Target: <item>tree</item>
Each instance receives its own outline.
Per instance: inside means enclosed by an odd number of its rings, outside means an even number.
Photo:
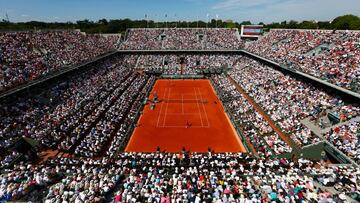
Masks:
[[[293,20],[291,20],[288,24],[288,26],[287,27],[291,29],[296,29],[298,26],[298,22]]]
[[[78,21],[76,23],[78,28],[83,30],[90,29],[91,29],[92,26],[93,28],[94,22],[90,21],[87,19],[84,20]]]
[[[360,19],[358,16],[350,15],[343,15],[345,16],[340,16],[334,19],[331,23],[331,25],[333,29],[346,30],[353,30],[360,29]]]
[[[108,21],[105,19],[100,19],[98,22],[98,24],[108,25]]]
[[[251,25],[252,24],[251,21],[244,21],[239,24],[241,25]]]
[[[86,19],[77,21],[75,23],[71,22],[40,22],[36,21],[24,22],[19,22],[15,23],[4,20],[0,21],[0,31],[13,30],[22,30],[43,29],[79,29],[84,32],[91,33],[124,33],[129,28],[144,28],[148,26],[151,28],[158,27],[165,27],[165,22],[158,22],[142,20],[120,19],[111,19],[113,20],[100,19],[95,22]],[[261,22],[259,24],[264,26],[264,31],[273,28],[307,29],[334,29],[351,30],[360,29],[360,19],[358,16],[350,15],[336,17],[332,22],[324,21],[320,22],[310,21],[304,21],[300,23],[293,20],[289,21],[276,22],[268,24],[265,24]],[[212,19],[208,26],[213,27],[226,28],[239,28],[243,25],[251,25],[251,21],[243,21],[242,23]],[[180,22],[168,22],[168,27],[174,27],[175,23],[178,28],[188,27],[205,27],[208,25],[203,21],[195,21],[189,22],[184,21]]]
[[[316,24],[318,24],[318,28],[321,29],[332,29],[331,25],[329,21],[320,21]]]
[[[300,29],[317,29],[317,23],[316,23],[313,21],[304,21],[300,23],[299,26]]]
[[[231,21],[227,21],[229,22],[226,22],[225,27],[228,28],[236,28],[237,27],[235,23]]]

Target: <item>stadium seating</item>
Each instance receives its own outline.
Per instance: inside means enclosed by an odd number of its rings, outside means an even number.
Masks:
[[[0,200],[16,200],[33,193],[33,199],[39,198],[45,188],[50,187],[45,191],[44,202],[58,201],[79,202],[91,201],[96,202],[104,202],[109,195],[114,202],[170,202],[186,201],[193,202],[269,202],[273,201],[284,202],[299,202],[306,201],[329,202],[343,202],[347,201],[345,194],[350,195],[352,194],[360,174],[359,168],[348,166],[333,166],[300,159],[296,162],[283,159],[257,159],[244,154],[198,154],[194,153],[188,154],[172,154],[154,153],[150,154],[136,153],[124,153],[115,161],[104,159],[99,160],[87,159],[75,159],[63,158],[51,159],[40,165],[18,165],[8,173],[0,175]],[[323,187],[335,184],[335,188],[342,184],[341,190],[335,195]],[[321,168],[314,166],[321,164]]]
[[[358,134],[360,110],[357,101],[345,101],[337,95],[244,56],[224,54],[154,54],[114,54],[104,59],[87,65],[76,72],[52,82],[40,90],[15,97],[0,104],[0,202],[12,201],[51,202],[159,202],[163,203],[178,202],[325,202],[348,202],[350,198],[359,201],[360,169],[353,164],[333,165],[335,161],[324,156],[324,160],[308,160],[300,156],[291,157],[293,152],[326,140],[349,159],[359,164],[360,155]],[[251,147],[248,153],[216,153],[210,147],[208,153],[198,153],[184,149],[180,152],[169,153],[162,149],[156,149],[151,153],[124,151],[145,103],[158,77],[145,71],[159,70],[166,75],[197,75],[202,70],[226,69],[226,71],[205,75],[211,82],[229,118],[245,139],[244,145]],[[0,71],[2,91],[41,77],[68,66],[80,63],[117,48],[118,37],[86,35],[76,31],[53,31],[47,32],[0,33]],[[340,79],[340,85],[356,91],[348,80],[356,80],[357,75],[347,62],[351,61],[357,66],[358,52],[357,33],[349,32],[274,30],[258,42],[250,43],[247,49],[258,54],[291,65],[319,77],[330,69],[316,67],[320,62],[309,61],[323,59],[335,64],[346,64],[335,78],[328,75],[324,79],[334,82]],[[189,50],[193,49],[210,50],[227,50],[238,49],[244,45],[234,29],[130,29],[124,42],[119,45],[120,49],[133,50]],[[41,149],[56,153],[48,158],[38,151],[40,159],[35,161],[28,156],[11,149],[20,137],[32,138],[40,143]],[[330,113],[340,118],[337,124],[325,124],[324,119]],[[320,134],[314,133],[309,124],[319,127]],[[207,101],[208,105],[219,105],[213,101]],[[343,74],[347,75],[345,80],[341,80]],[[321,48],[326,43],[329,49]],[[180,61],[184,63],[182,73]],[[343,58],[345,53],[352,56]]]
[[[128,31],[126,40],[120,45],[120,49],[131,50],[235,50],[240,48],[244,45],[239,36],[237,29],[225,29],[221,28],[217,29],[193,28],[195,29],[177,28],[155,29],[145,29],[129,29]]]
[[[105,53],[116,50],[119,37],[115,36],[87,35],[78,31],[68,30],[70,31],[38,31],[4,32],[0,33],[0,93],[9,89],[44,76],[55,71],[59,71],[65,67],[75,65]]]
[[[329,95],[324,91],[313,86],[291,77],[251,59],[244,58],[238,63],[239,65],[230,74],[233,78],[265,111],[286,133],[290,134],[291,138],[300,146],[311,144],[320,140],[309,131],[300,121],[310,116],[319,121],[318,117],[323,113],[330,109],[345,107],[351,108],[352,112],[347,119],[358,116],[360,112],[359,108],[350,104],[346,104],[339,98]]]
[[[325,133],[324,137],[335,146],[342,151],[348,156],[355,160],[356,162],[360,163],[360,154],[358,144],[359,146],[359,129],[360,123],[356,121],[343,125],[342,125],[330,130],[329,132]]]
[[[241,56],[221,54],[213,54],[183,55],[169,54],[165,55],[155,54],[147,54],[145,55],[127,55],[124,60],[132,67],[136,69],[141,69],[146,71],[153,70],[158,70],[165,74],[171,75],[176,74],[181,74],[181,70],[183,71],[182,74],[193,75],[201,73],[205,70],[220,70],[230,68],[237,65],[237,63]],[[182,58],[184,60],[181,62]]]
[[[224,91],[221,95],[221,97],[226,98],[224,104],[228,106],[234,116],[236,120],[242,128],[242,131],[248,140],[255,148],[258,154],[265,156],[270,156],[274,154],[278,155],[284,153],[291,152],[291,147],[280,138],[277,134],[269,125],[259,113],[255,111],[253,107],[249,103],[236,89],[234,85],[226,78],[222,76],[216,76],[212,79],[217,86],[218,84],[218,89]]]
[[[337,85],[356,92],[360,92],[359,83],[360,45],[360,32],[356,31],[341,31],[307,30],[272,30],[259,40],[249,44],[246,48],[249,51],[260,55],[271,60],[273,60],[299,70]]]

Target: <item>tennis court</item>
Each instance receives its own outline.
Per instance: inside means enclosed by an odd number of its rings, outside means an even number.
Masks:
[[[183,146],[188,150],[200,152],[205,152],[210,148],[218,152],[245,152],[245,149],[238,137],[237,134],[225,112],[211,85],[210,81],[206,80],[157,80],[148,100],[153,100],[154,95],[158,96],[159,102],[155,104],[155,108],[151,111],[150,105],[146,105],[142,116],[141,116],[125,151],[150,152],[155,151],[158,146],[163,150],[171,152],[180,152]]]

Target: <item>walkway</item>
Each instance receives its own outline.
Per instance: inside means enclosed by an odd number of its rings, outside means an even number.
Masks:
[[[316,134],[320,135],[324,134],[328,132],[332,129],[336,128],[336,127],[348,124],[355,121],[360,122],[360,116],[355,117],[345,122],[341,122],[337,124],[331,126],[323,129],[318,126],[314,125],[314,123],[310,121],[310,118],[307,118],[300,121],[303,124]]]

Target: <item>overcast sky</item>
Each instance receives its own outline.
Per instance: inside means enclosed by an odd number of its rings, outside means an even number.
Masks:
[[[230,19],[238,22],[249,20],[253,23],[263,22],[267,23],[272,22],[277,22],[285,20],[295,20],[299,21],[306,20],[329,21],[340,15],[351,14],[360,16],[360,0],[100,0],[0,0],[0,19],[4,19],[7,13],[10,20],[14,22],[35,20],[40,21],[73,21],[85,19],[96,20],[104,18],[109,19],[129,18],[132,19],[144,19],[146,14],[148,18],[156,21],[163,20],[206,20],[208,15],[209,19],[217,17],[224,20]]]

